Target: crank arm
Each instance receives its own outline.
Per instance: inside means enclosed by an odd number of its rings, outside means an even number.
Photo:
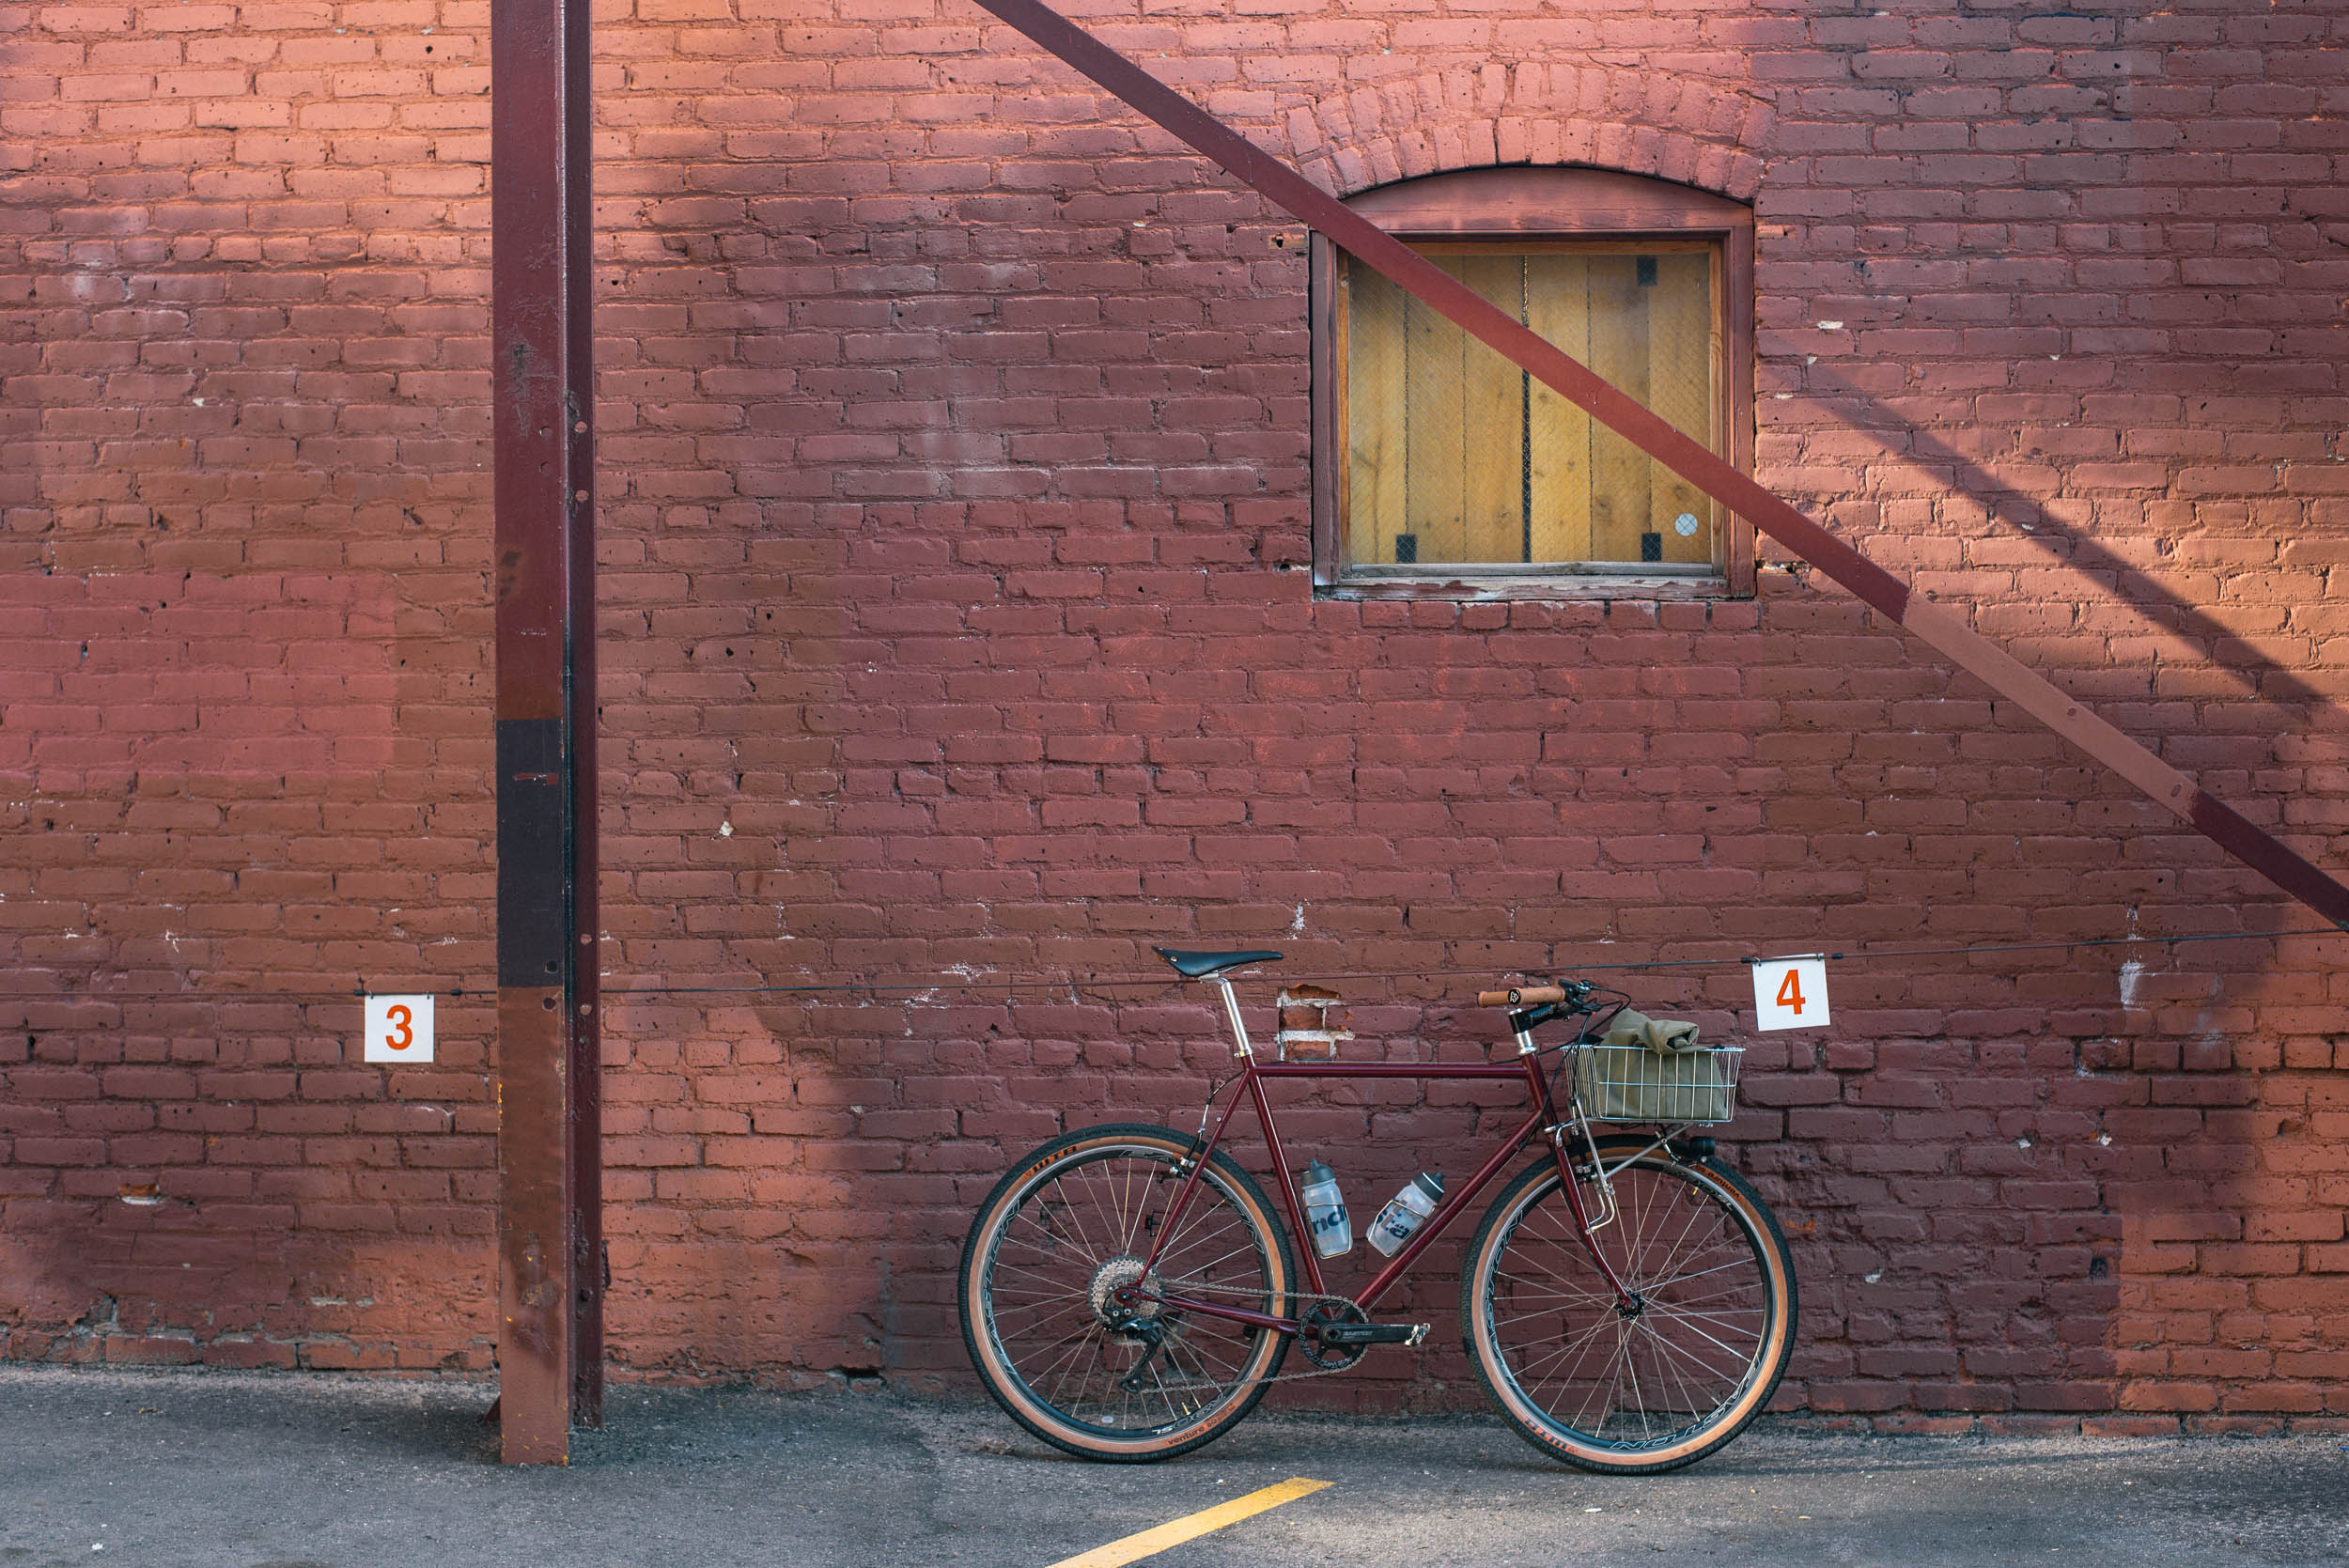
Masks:
[[[1341,1346],[1394,1343],[1415,1346],[1422,1343],[1432,1326],[1428,1324],[1323,1324],[1314,1336],[1323,1344]]]

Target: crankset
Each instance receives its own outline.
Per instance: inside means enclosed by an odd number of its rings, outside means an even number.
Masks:
[[[1348,1301],[1323,1299],[1300,1313],[1298,1336],[1299,1351],[1312,1365],[1325,1371],[1344,1370],[1357,1362],[1370,1344],[1381,1343],[1419,1344],[1428,1331],[1430,1325],[1376,1324],[1368,1322],[1360,1307]]]

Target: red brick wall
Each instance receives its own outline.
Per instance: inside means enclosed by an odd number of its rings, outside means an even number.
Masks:
[[[1309,596],[1304,284],[1281,221],[957,0],[647,0],[599,21],[608,970],[614,988],[1000,974],[1081,978],[1048,990],[622,998],[607,1036],[614,1355],[641,1374],[960,1380],[950,1274],[969,1206],[1017,1152],[1067,1124],[1190,1116],[1219,1055],[1196,996],[1082,984],[1146,970],[1148,941],[1270,943],[1317,970],[1477,970],[2314,924],[2127,791],[1799,572],[1768,571],[1754,603],[1376,607]],[[485,8],[465,3],[0,9],[0,1334],[12,1356],[478,1368],[491,1356],[487,516]],[[1693,182],[1757,204],[1763,474],[2322,864],[2349,803],[2332,569],[2345,560],[2341,302],[2349,284],[2349,24],[2321,6],[1892,4],[1487,8],[1085,9],[1109,37],[1337,189],[1491,162],[1587,163]],[[1807,1309],[1789,1404],[1898,1423],[2349,1417],[2349,1123],[2335,940],[2308,940],[1844,961],[1830,1032],[1755,1039],[1736,1150],[1797,1238]],[[1418,1163],[1462,1169],[1475,1113],[1440,1094],[1329,1099],[1292,1125],[1368,1204]],[[1346,982],[1366,1037],[1468,1051],[1490,1031],[1457,981]],[[357,1062],[355,987],[442,991],[440,1065],[389,1076]],[[1736,1038],[1739,970],[1638,974],[1641,1001]],[[1312,1398],[1465,1399],[1453,1347],[1312,1391]],[[1447,1251],[1418,1296],[1452,1345]]]

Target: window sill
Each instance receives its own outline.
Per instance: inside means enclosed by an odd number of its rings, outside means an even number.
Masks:
[[[1360,600],[1432,600],[1471,602],[1546,600],[1618,600],[1677,601],[1743,598],[1725,577],[1710,570],[1642,571],[1636,567],[1596,566],[1583,568],[1564,567],[1534,572],[1497,571],[1490,567],[1427,567],[1349,571],[1333,582],[1316,583],[1316,597]]]

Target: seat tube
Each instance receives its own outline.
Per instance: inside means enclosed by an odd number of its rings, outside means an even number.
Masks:
[[[1231,983],[1220,974],[1210,980],[1221,991],[1237,1055],[1242,1064],[1246,1094],[1255,1107],[1280,1197],[1291,1229],[1300,1242],[1300,1263],[1313,1294],[1323,1294],[1325,1287],[1318,1258],[1310,1245],[1310,1234],[1305,1228],[1301,1201],[1292,1173],[1288,1169],[1274,1116],[1256,1073],[1252,1050]]]

